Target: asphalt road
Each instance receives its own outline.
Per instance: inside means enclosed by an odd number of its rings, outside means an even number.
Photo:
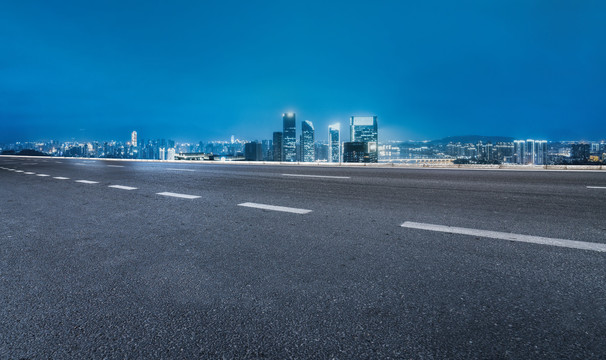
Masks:
[[[442,170],[430,169],[348,168],[135,162],[67,159],[0,157],[0,359],[120,358],[425,359],[597,359],[606,357],[606,253],[599,250],[606,241],[606,172]],[[478,230],[562,240],[562,247],[400,226],[407,222]],[[575,248],[569,244],[584,244],[589,250]]]

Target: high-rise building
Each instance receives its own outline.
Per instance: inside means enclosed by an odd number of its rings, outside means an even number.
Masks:
[[[283,128],[282,151],[282,161],[289,162],[293,162],[297,161],[296,144],[296,120],[295,113],[284,113],[283,116]]]
[[[273,161],[282,161],[283,157],[282,156],[283,136],[283,132],[274,132],[273,135]]]
[[[133,147],[137,147],[137,132],[135,131],[134,130],[131,134],[131,144]]]
[[[514,150],[513,154],[514,158],[514,163],[518,164],[531,165],[545,165],[547,162],[547,141],[543,140],[535,140],[529,139],[525,141],[523,140],[514,140]]]
[[[537,140],[536,142],[535,140],[534,162],[535,165],[546,165],[547,163],[547,141],[545,140]]]
[[[261,161],[263,158],[262,144],[255,141],[256,142],[250,142],[245,144],[244,150],[245,160],[248,161]]]
[[[328,130],[329,151],[328,162],[341,162],[341,148],[340,129],[340,125],[338,122],[337,124],[329,125]]]
[[[526,164],[526,142],[523,140],[515,140],[514,143],[514,162],[517,164]]]
[[[273,151],[272,140],[262,140],[261,145],[262,143],[263,159],[261,160],[267,161],[271,161],[273,158]]]
[[[301,158],[303,162],[313,162],[315,159],[315,154],[314,141],[315,143],[314,134],[314,127],[312,122],[308,120],[302,121],[301,151]]]
[[[316,142],[315,146],[315,160],[318,161],[328,161],[329,151],[329,146],[328,144],[320,143]]]
[[[369,162],[378,162],[378,133],[377,116],[352,116],[350,119],[350,142],[364,142],[368,144]]]
[[[176,153],[175,148],[168,148],[166,151],[166,160],[175,160],[175,155]]]
[[[343,142],[343,162],[349,163],[356,162],[370,162],[371,157],[369,151],[369,142]]]

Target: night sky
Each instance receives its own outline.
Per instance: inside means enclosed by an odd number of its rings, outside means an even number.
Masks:
[[[345,126],[350,115],[378,115],[380,140],[434,139],[455,135],[497,135],[554,140],[598,140],[606,138],[606,0],[442,1],[205,1],[34,1],[0,1],[0,141],[47,140],[128,140],[132,130],[137,130],[141,138],[170,138],[180,141],[227,140],[232,134],[241,139],[269,139],[282,128],[281,113],[296,111],[298,133],[303,119],[314,122],[318,141],[327,139],[327,125],[338,122]]]

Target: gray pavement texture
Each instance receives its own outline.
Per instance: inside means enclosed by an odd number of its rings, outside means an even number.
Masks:
[[[267,166],[94,161],[75,159],[0,157],[0,167],[37,173],[28,175],[0,168],[0,359],[126,358],[219,359],[606,359],[606,253],[403,228],[399,225],[408,221],[600,243],[606,243],[606,189],[590,189],[586,186],[606,186],[606,173],[592,172],[495,171]],[[311,214],[295,214],[237,206],[245,202],[309,209]],[[160,191],[201,196],[195,200],[160,196]],[[350,177],[345,179],[294,177],[282,174],[306,174]],[[137,190],[115,189],[108,185],[132,186]],[[92,180],[97,184],[78,183],[74,180]]]

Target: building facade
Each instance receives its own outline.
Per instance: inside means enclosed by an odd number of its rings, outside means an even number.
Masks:
[[[282,161],[282,155],[283,137],[283,133],[281,132],[274,132],[273,135],[273,161],[278,161],[278,162]]]
[[[340,129],[340,125],[338,122],[337,124],[329,125],[328,130],[329,152],[328,161],[338,163],[336,162],[341,162],[341,155],[342,153],[341,148]]]
[[[352,116],[350,119],[350,142],[363,142],[368,144],[369,162],[378,162],[378,157],[379,153],[378,148],[378,131],[377,116]]]
[[[289,162],[297,162],[296,141],[296,117],[294,113],[283,113],[283,127],[282,150],[282,161]]]
[[[314,134],[315,130],[312,122],[308,120],[302,122],[301,148],[301,160],[304,162],[314,162],[315,158],[315,150],[314,146],[315,140]]]

